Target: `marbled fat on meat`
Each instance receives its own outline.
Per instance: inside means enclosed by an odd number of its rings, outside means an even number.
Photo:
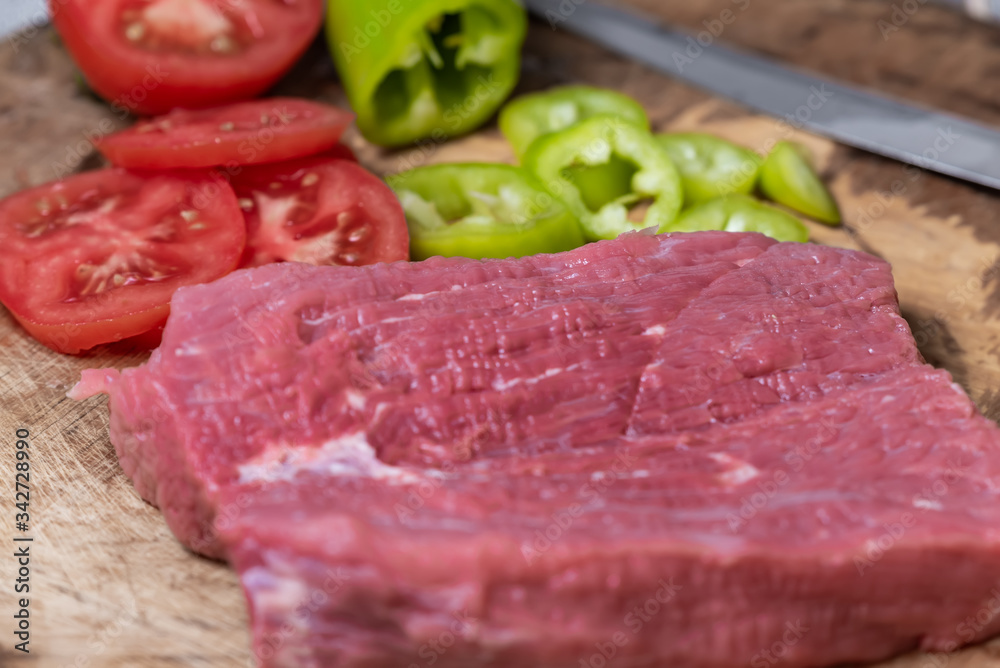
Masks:
[[[702,233],[667,236],[631,235],[564,254],[503,261],[440,260],[357,269],[272,265],[178,292],[162,345],[146,366],[121,372],[88,372],[76,395],[105,391],[111,395],[112,438],[124,469],[145,499],[159,506],[178,538],[197,552],[229,559],[240,572],[251,608],[256,656],[266,667],[397,667],[496,668],[815,666],[878,660],[910,649],[947,650],[1000,632],[1000,434],[944,372],[924,365],[898,308],[888,264],[864,254],[806,244],[780,244],[753,234]]]

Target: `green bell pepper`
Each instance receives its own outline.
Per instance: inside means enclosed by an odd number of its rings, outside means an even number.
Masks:
[[[685,194],[685,206],[690,206],[729,194],[749,194],[755,187],[762,160],[755,152],[712,135],[696,133],[658,135],[657,139],[666,150],[680,171]]]
[[[532,143],[540,137],[568,128],[595,115],[604,114],[619,116],[624,120],[649,129],[650,123],[644,108],[634,99],[612,90],[583,86],[568,86],[522,96],[506,105],[501,111],[499,121],[500,129],[514,149],[519,159],[523,157]]]
[[[667,232],[689,232],[711,230],[718,230],[734,232],[758,232],[780,241],[807,242],[809,237],[808,230],[803,223],[793,216],[779,209],[767,205],[747,195],[735,194],[705,202],[687,210],[673,223],[660,231]]]
[[[838,205],[809,163],[804,147],[787,141],[778,143],[764,162],[760,177],[760,190],[766,197],[793,210],[819,221],[835,226],[841,222],[841,215]]]
[[[575,249],[585,243],[577,220],[560,199],[551,196],[531,174],[521,168],[496,164],[447,164],[419,168],[390,177],[388,182],[398,196],[406,214],[411,237],[411,255],[414,260],[423,260],[433,256],[459,256],[477,259],[519,257],[541,253],[554,253]]]
[[[625,232],[664,227],[675,219],[681,208],[683,197],[680,175],[666,152],[648,131],[614,116],[598,115],[559,132],[535,140],[524,159],[524,166],[537,175],[553,195],[563,199],[582,224],[585,236],[591,241],[614,238]]]
[[[405,145],[427,137],[439,141],[474,130],[487,121],[515,87],[520,73],[520,50],[526,34],[527,20],[524,8],[515,0],[330,0],[328,7],[327,34],[336,64],[362,133],[371,142],[385,146]]]

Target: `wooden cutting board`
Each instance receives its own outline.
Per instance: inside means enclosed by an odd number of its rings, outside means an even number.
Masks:
[[[119,469],[108,436],[108,412],[103,398],[75,404],[64,396],[84,368],[139,365],[145,355],[108,347],[81,358],[56,355],[28,338],[0,308],[0,468],[3,472],[0,536],[6,556],[16,533],[11,505],[15,429],[28,429],[32,437],[31,659],[13,651],[10,633],[12,558],[0,557],[0,562],[0,666],[154,668],[173,666],[243,667],[252,665],[244,604],[236,576],[224,566],[187,554],[170,534],[157,511],[141,501]],[[576,80],[618,88],[644,102],[658,130],[707,130],[759,149],[770,139],[795,138],[812,148],[847,217],[841,229],[811,226],[817,242],[870,251],[892,262],[903,309],[927,360],[950,371],[992,419],[1000,418],[1000,195],[844,148],[712,98],[539,23],[533,27],[526,52],[524,90]],[[646,11],[695,31],[723,27],[722,39],[766,52],[850,81],[870,85],[993,123],[1000,123],[1000,32],[922,3],[914,15],[896,15],[889,4],[859,0],[708,0],[681,3],[635,0]],[[78,90],[69,59],[46,30],[13,39],[0,49],[0,196],[53,179],[60,172],[100,166],[87,138],[125,124],[126,120]],[[352,136],[365,165],[385,173],[429,162],[512,159],[494,127],[461,141],[383,154]],[[343,104],[344,100],[323,47],[318,45],[279,90]],[[911,655],[883,665],[898,668],[1000,668],[1000,640],[950,656]]]

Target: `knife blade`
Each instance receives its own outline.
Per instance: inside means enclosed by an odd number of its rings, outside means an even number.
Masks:
[[[963,11],[973,18],[981,21],[992,22],[1000,22],[1000,0],[934,0],[940,4]]]
[[[933,171],[1000,190],[1000,132],[988,126],[853,87],[753,54],[717,44],[716,37],[707,31],[695,35],[671,29],[636,14],[588,0],[524,0],[530,11],[548,21],[554,29],[566,29],[625,56],[708,91],[789,123],[854,147]]]

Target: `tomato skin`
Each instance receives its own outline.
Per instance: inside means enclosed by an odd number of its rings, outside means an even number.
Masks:
[[[127,0],[49,0],[52,20],[64,43],[92,89],[117,108],[147,115],[161,114],[176,108],[203,108],[254,97],[266,91],[288,71],[311,44],[322,24],[323,0],[285,0],[280,3],[250,1],[263,33],[262,39],[237,56],[146,50],[128,42],[123,33],[121,15]],[[222,1],[222,5],[240,4]]]
[[[130,128],[98,139],[94,144],[114,165],[134,169],[197,169],[220,166],[233,167],[294,159],[335,149],[343,133],[353,120],[353,114],[337,107],[295,98],[269,98],[201,110],[177,110],[147,121],[141,121]]]
[[[33,337],[58,352],[75,354],[103,343],[120,341],[153,332],[165,323],[173,293],[182,286],[211,281],[230,273],[237,265],[245,245],[246,232],[233,191],[223,179],[211,172],[145,173],[111,169],[88,172],[21,192],[0,201],[0,301]]]
[[[246,251],[240,267],[252,267],[273,262],[296,261],[320,265],[340,265],[353,266],[407,260],[409,256],[409,235],[404,212],[396,196],[382,180],[353,161],[322,155],[303,159],[242,168],[232,176],[232,184],[246,219],[248,234]],[[279,218],[270,218],[265,208],[278,212]],[[351,242],[352,231],[361,235],[357,241]]]
[[[108,320],[54,325],[36,322],[11,311],[12,316],[25,330],[28,334],[48,348],[64,354],[77,355],[99,345],[132,339],[139,341],[136,347],[151,349],[157,347],[159,343],[158,336],[148,341],[142,341],[140,337],[144,337],[150,332],[162,333],[162,327],[169,315],[169,304],[142,312]]]

